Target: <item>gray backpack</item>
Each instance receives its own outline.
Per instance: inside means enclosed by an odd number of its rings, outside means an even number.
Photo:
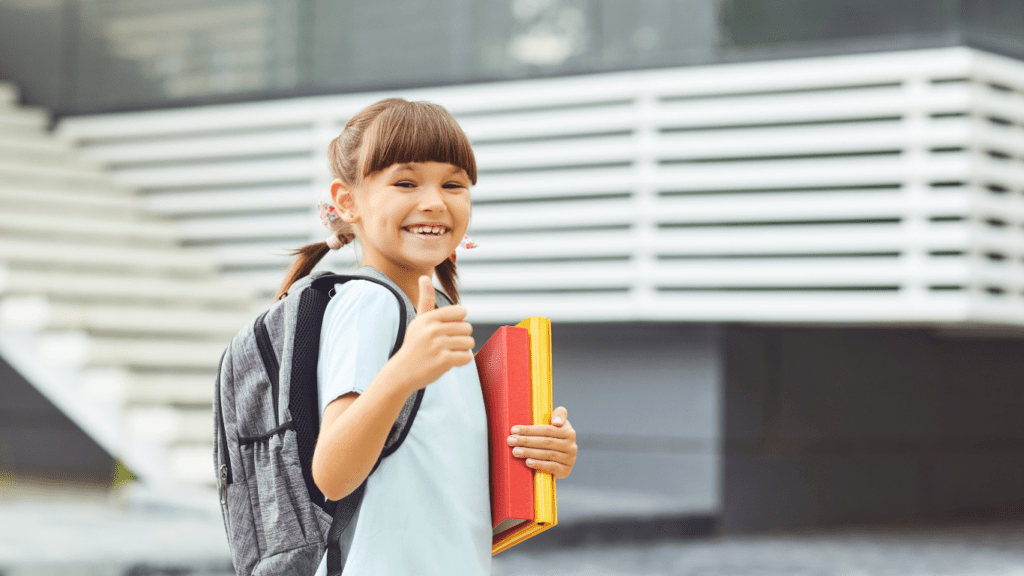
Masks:
[[[313,575],[327,550],[329,576],[340,575],[345,562],[340,539],[361,502],[366,483],[338,502],[327,501],[312,479],[311,462],[319,430],[319,404],[317,386],[317,365],[323,316],[336,284],[351,281],[372,281],[389,289],[399,301],[400,325],[391,356],[400,348],[410,316],[411,302],[390,280],[376,270],[364,268],[361,275],[339,275],[323,272],[295,281],[288,294],[235,336],[221,357],[213,406],[215,427],[214,462],[217,472],[221,509],[236,571],[240,575]],[[424,393],[423,388],[409,398],[392,429],[379,459],[386,457],[400,446],[414,419]]]

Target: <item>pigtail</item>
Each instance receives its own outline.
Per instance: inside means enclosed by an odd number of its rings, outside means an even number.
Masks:
[[[435,272],[440,283],[444,291],[455,305],[460,301],[456,284],[457,278],[456,262],[451,258],[447,258],[435,267]]]
[[[296,258],[287,271],[285,279],[279,288],[275,300],[280,300],[285,297],[292,284],[299,279],[308,275],[330,250],[326,242],[319,242],[307,245],[290,252],[289,255]]]
[[[352,241],[354,236],[349,227],[338,219],[331,223],[332,234],[328,237],[327,241],[310,244],[289,252],[289,255],[296,258],[287,271],[285,279],[277,292],[276,300],[280,300],[287,296],[287,292],[293,283],[309,274],[313,269],[326,255],[329,251],[339,249]]]

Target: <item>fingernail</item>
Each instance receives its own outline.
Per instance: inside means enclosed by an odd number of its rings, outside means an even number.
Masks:
[[[512,451],[515,456],[521,456],[523,453],[523,449],[518,447],[516,448],[514,448],[513,451]]]
[[[521,430],[517,427],[513,427],[511,430],[511,433],[514,434],[518,434],[520,431]]]
[[[526,465],[531,467],[535,465],[535,461],[532,459],[526,459]]]
[[[561,424],[562,422],[562,418],[559,416],[554,416],[552,419],[552,423],[555,424]]]
[[[507,440],[508,444],[512,446],[516,444],[517,440],[515,436],[509,436]]]

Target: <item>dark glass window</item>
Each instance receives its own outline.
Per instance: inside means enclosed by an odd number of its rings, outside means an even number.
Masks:
[[[351,0],[0,0],[0,78],[20,84],[26,101],[68,114],[443,84],[464,83],[754,59],[965,44],[1024,58],[1024,2],[1017,0],[559,0],[389,0],[362,3]]]

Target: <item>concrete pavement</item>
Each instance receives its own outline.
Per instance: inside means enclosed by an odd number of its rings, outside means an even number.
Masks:
[[[878,527],[738,537],[699,537],[647,543],[601,543],[565,548],[525,545],[496,556],[494,562],[494,576],[666,576],[670,575],[785,576],[1024,576],[1024,520],[898,529]],[[0,576],[172,576],[225,576],[232,573],[220,514],[165,505],[151,499],[112,497],[101,491],[73,491],[42,486],[28,489],[0,491]],[[587,518],[569,516],[555,530],[568,532]]]
[[[1024,576],[1024,522],[922,528],[896,531],[877,528],[743,537],[717,537],[663,542],[645,545],[609,545],[546,551],[495,557],[493,576],[862,576]]]

